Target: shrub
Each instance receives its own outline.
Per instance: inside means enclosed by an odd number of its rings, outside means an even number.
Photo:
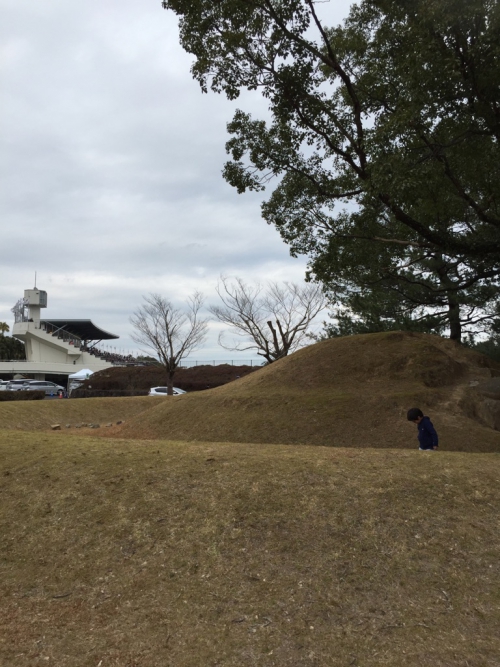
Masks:
[[[12,401],[41,400],[45,398],[45,391],[4,391],[6,390],[0,392],[0,401]]]
[[[107,397],[139,396],[148,394],[148,390],[142,389],[135,390],[117,389],[90,389],[83,387],[74,389],[71,393],[71,398],[84,398]]]
[[[71,398],[101,397],[108,396],[134,396],[147,395],[151,387],[166,385],[166,376],[164,368],[160,366],[148,366],[146,367],[117,367],[96,372],[78,388],[71,391]],[[215,365],[201,365],[189,368],[181,368],[177,370],[174,379],[174,386],[189,392],[203,390],[223,385],[258,369],[256,366],[235,366],[227,364]]]

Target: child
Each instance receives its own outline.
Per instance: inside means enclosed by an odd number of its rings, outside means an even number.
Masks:
[[[407,419],[417,424],[418,430],[419,450],[437,450],[438,446],[438,436],[429,417],[423,415],[422,411],[417,408],[411,408],[407,414]]]

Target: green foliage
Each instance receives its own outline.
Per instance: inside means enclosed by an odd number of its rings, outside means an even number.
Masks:
[[[264,189],[273,177],[279,182],[262,208],[265,221],[276,226],[293,254],[309,255],[311,276],[323,282],[339,300],[351,300],[361,289],[379,295],[396,293],[409,319],[420,318],[420,308],[446,322],[452,338],[460,340],[462,333],[495,314],[500,274],[500,142],[499,88],[500,84],[500,4],[494,0],[365,0],[353,6],[346,22],[337,28],[324,25],[313,0],[167,0],[164,5],[179,14],[182,45],[196,57],[192,71],[204,90],[223,92],[232,100],[244,89],[259,90],[269,101],[271,122],[258,121],[239,109],[228,127],[231,137],[226,147],[232,158],[223,175],[239,192]]]
[[[440,335],[444,332],[446,322],[444,317],[430,314],[423,308],[409,312],[405,309],[397,295],[383,291],[376,296],[370,293],[356,293],[347,298],[343,307],[336,309],[329,315],[334,319],[330,322],[325,322],[323,333],[317,338],[321,339],[358,334],[373,333],[388,331],[410,331]]]
[[[148,363],[156,365],[161,366],[161,364],[157,358],[150,356],[144,355],[140,355],[136,357],[137,361],[144,362],[148,362]]]
[[[472,344],[471,347],[477,351],[488,356],[494,360],[500,363],[500,336],[498,335],[488,339],[484,341],[477,342]]]
[[[0,337],[0,360],[24,360],[26,359],[24,343],[15,338],[2,335]]]
[[[478,340],[473,336],[468,337],[465,342],[468,346],[488,356],[496,361],[500,362],[500,306],[497,310],[496,317],[488,325],[485,332],[489,336],[483,340]]]

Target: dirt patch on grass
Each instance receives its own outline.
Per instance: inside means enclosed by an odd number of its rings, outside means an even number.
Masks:
[[[1,664],[28,667],[51,664],[61,667],[196,667],[202,666],[238,667],[329,666],[494,667],[499,654],[498,517],[498,457],[490,455],[268,446],[246,447],[232,444],[127,441],[70,437],[66,434],[8,432],[0,433],[0,497],[2,505],[0,555],[2,603],[0,657]]]

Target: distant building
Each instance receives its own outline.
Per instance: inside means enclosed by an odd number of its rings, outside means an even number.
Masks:
[[[54,319],[42,318],[41,310],[47,307],[47,292],[36,288],[24,291],[24,297],[18,300],[12,311],[14,315],[13,336],[25,343],[26,361],[0,361],[0,374],[21,374],[37,379],[45,379],[45,375],[70,375],[82,369],[89,369],[93,372],[117,365],[121,365],[119,355],[113,355],[99,350],[98,345],[103,340],[119,339],[119,336],[100,329],[90,319]]]

